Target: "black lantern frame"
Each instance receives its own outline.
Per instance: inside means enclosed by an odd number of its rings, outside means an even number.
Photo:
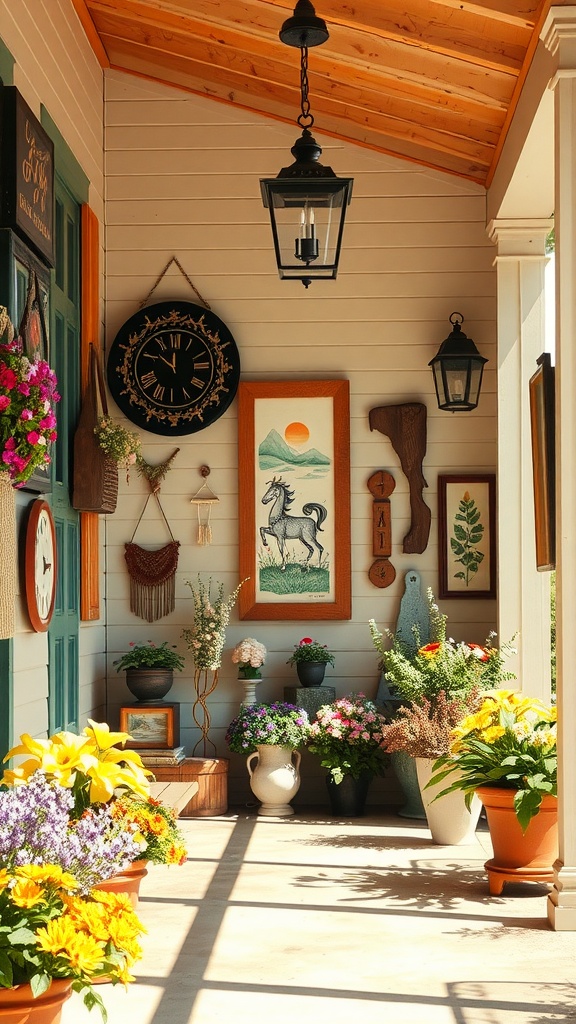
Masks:
[[[480,354],[475,344],[461,329],[464,318],[461,313],[455,312],[448,318],[454,329],[441,345],[436,355],[428,364],[432,367],[438,405],[441,410],[455,412],[470,411],[477,407],[480,394],[484,365],[488,360]]]
[[[319,160],[323,150],[309,131],[314,123],[308,98],[308,48],[321,44],[328,39],[328,31],[322,19],[316,17],[314,8],[308,0],[298,0],[293,17],[284,22],[279,38],[287,45],[299,47],[301,52],[301,112],[297,120],[303,132],[292,148],[294,163],[282,169],[275,178],[260,179],[263,204],[269,210],[279,277],[284,280],[301,280],[306,289],[314,279],[334,279],[337,275],[346,210],[351,198],[353,179],[337,177],[332,168],[322,165]]]

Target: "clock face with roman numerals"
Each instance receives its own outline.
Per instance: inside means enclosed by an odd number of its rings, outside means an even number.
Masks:
[[[153,433],[172,436],[192,433],[205,428],[221,416],[230,405],[237,391],[240,373],[240,361],[237,346],[229,329],[216,315],[203,306],[177,300],[153,304],[141,310],[124,323],[111,346],[107,364],[108,385],[115,402],[132,422]]]

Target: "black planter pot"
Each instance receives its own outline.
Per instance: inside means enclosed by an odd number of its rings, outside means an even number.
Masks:
[[[362,774],[358,779],[349,774],[345,774],[341,782],[337,785],[330,773],[326,778],[326,782],[332,815],[339,817],[352,817],[363,816],[368,789],[373,776],[370,772]]]
[[[140,703],[156,702],[163,699],[173,685],[173,669],[154,668],[142,669],[133,668],[126,670],[126,683],[130,691]]]
[[[324,678],[327,662],[296,662],[297,674],[302,687],[313,687],[322,685]]]

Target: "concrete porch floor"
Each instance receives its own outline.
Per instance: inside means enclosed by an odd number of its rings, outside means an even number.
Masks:
[[[546,916],[547,886],[537,883],[506,885],[501,897],[489,896],[483,863],[491,853],[489,836],[481,822],[474,846],[442,848],[433,844],[425,823],[389,814],[339,820],[311,811],[283,819],[267,819],[243,810],[220,817],[180,821],[189,845],[189,860],[182,868],[151,867],[142,887],[139,912],[149,932],[144,938],[145,956],[134,971],[138,979],[127,992],[119,986],[100,986],[111,1024],[253,1024],[259,1020],[282,1024],[348,1024],[356,1020],[413,1024],[534,1024],[576,1021],[576,942],[574,934],[550,931]],[[99,1024],[99,1010],[88,1013],[75,994],[64,1007],[62,1024]]]

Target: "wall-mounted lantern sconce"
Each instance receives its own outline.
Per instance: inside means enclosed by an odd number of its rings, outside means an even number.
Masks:
[[[488,360],[479,353],[475,343],[460,329],[464,319],[461,313],[455,312],[448,318],[454,329],[441,345],[436,355],[428,364],[433,370],[434,380],[439,408],[450,412],[469,411],[477,407],[480,391],[484,365]]]
[[[269,209],[277,263],[280,278],[286,280],[301,280],[306,288],[314,279],[335,279],[337,274],[346,209],[351,197],[353,178],[337,178],[333,170],[319,162],[322,150],[310,132],[314,122],[308,97],[308,48],[323,44],[330,37],[325,22],[317,16],[310,0],[298,0],[292,17],[285,21],[279,34],[282,42],[301,50],[301,112],[296,121],[303,131],[291,149],[295,162],[281,170],[276,178],[261,179],[260,184],[264,206]]]

